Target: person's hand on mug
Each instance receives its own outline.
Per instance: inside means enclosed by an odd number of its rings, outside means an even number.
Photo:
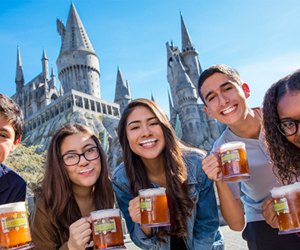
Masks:
[[[69,230],[69,234],[70,234],[68,242],[68,248],[71,250],[84,250],[89,242],[91,237],[92,230],[89,222],[87,218],[81,218],[70,225]]]
[[[202,161],[202,168],[205,173],[208,177],[210,179],[217,181],[221,180],[222,173],[221,170],[221,164],[219,155],[219,151],[218,148],[215,152],[209,155],[205,158]]]
[[[279,227],[277,214],[276,213],[274,209],[273,200],[272,198],[269,198],[263,203],[262,207],[263,211],[263,215],[266,221],[270,226],[274,228],[278,228]]]
[[[141,224],[141,220],[140,205],[140,200],[139,196],[138,196],[131,200],[130,199],[128,210],[131,218],[133,222]]]

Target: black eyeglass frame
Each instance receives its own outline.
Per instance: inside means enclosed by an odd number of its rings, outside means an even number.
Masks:
[[[67,153],[61,156],[61,158],[65,166],[73,166],[77,165],[80,161],[82,155],[87,161],[92,161],[98,159],[100,156],[100,151],[98,146],[94,146],[92,147],[91,147],[86,150],[82,153],[81,154],[75,153]],[[67,155],[71,155],[70,154],[79,156],[78,157],[78,162],[73,164],[66,164],[64,158]],[[87,158],[85,154],[90,150],[92,149],[97,149],[97,153],[98,153],[97,157],[90,159]]]
[[[299,126],[300,122],[300,119],[283,119],[285,120],[281,120],[279,124],[277,124],[277,127],[280,133],[285,136],[290,136],[295,135],[298,131]],[[284,129],[283,129],[281,125],[283,125],[281,124],[285,122],[293,122],[295,126],[295,132],[291,133],[286,133]]]

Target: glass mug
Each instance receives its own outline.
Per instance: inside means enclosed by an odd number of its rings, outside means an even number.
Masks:
[[[155,188],[145,189],[139,190],[140,203],[141,221],[141,225],[150,227],[169,226],[170,224],[168,204],[166,195],[165,188],[159,187],[161,188]]]
[[[279,234],[287,234],[291,233],[300,232],[300,183],[296,181],[296,183],[284,186],[279,187],[275,187],[271,190],[271,194],[273,199],[274,209],[277,214],[279,225]]]
[[[227,143],[221,145],[220,148],[221,168],[222,174],[222,181],[231,182],[236,182],[240,181],[247,180],[250,178],[248,163],[246,150],[245,147],[245,143],[236,141],[231,142]]]
[[[91,212],[92,228],[92,234],[94,245],[94,249],[112,249],[121,248],[126,249],[124,243],[121,218],[120,211],[119,209],[105,209]]]
[[[32,240],[29,226],[28,222],[27,213],[25,202],[15,202],[17,203],[12,203],[0,205],[0,249],[28,249],[34,247]]]

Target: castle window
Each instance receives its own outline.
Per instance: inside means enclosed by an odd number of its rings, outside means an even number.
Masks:
[[[60,112],[62,113],[64,110],[64,106],[62,104],[60,107]]]
[[[71,108],[71,100],[69,98],[67,101],[67,107],[68,109]]]
[[[83,108],[83,104],[82,97],[75,95],[75,105],[79,107]]]
[[[108,114],[107,113],[106,105],[104,104],[102,104],[102,109],[104,114]]]
[[[92,112],[93,111],[95,111],[95,103],[92,99],[90,102]]]
[[[119,116],[119,112],[117,108],[113,107],[113,115],[115,116]]]
[[[192,133],[193,130],[193,124],[191,123],[189,123],[189,128]]]
[[[112,115],[112,107],[110,106],[108,106],[108,114]]]
[[[101,107],[99,102],[96,102],[97,112],[101,113]]]
[[[89,100],[86,98],[84,98],[85,109],[89,109]]]

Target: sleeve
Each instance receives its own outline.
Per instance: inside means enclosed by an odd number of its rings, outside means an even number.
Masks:
[[[132,221],[128,210],[129,202],[133,198],[130,192],[128,187],[124,184],[118,181],[116,177],[114,175],[113,180],[113,187],[119,207],[122,212],[124,218],[126,222],[127,228],[129,232],[131,238],[134,243],[139,247],[143,249],[150,249],[158,243],[156,240],[156,236],[151,237],[149,238],[145,235],[141,229],[140,225]]]
[[[20,182],[15,189],[16,194],[15,195],[16,202],[21,201],[25,201],[26,199],[26,183],[21,177],[20,180],[21,178]]]
[[[35,246],[34,249],[39,250],[51,250],[53,249],[68,250],[67,242],[65,242],[62,246],[60,243],[59,237],[54,226],[50,221],[45,210],[41,204],[41,202],[39,202],[35,208],[30,218],[30,222],[32,238],[33,242]]]
[[[223,244],[221,244],[220,248],[215,248],[214,244],[216,240],[216,236],[218,235],[219,224],[219,220],[216,200],[214,191],[213,182],[212,180],[208,179],[200,167],[200,172],[198,176],[197,188],[199,191],[199,195],[198,200],[196,204],[196,213],[195,218],[193,243],[194,249],[208,250],[213,249],[223,249]],[[200,163],[201,167],[201,160]]]

